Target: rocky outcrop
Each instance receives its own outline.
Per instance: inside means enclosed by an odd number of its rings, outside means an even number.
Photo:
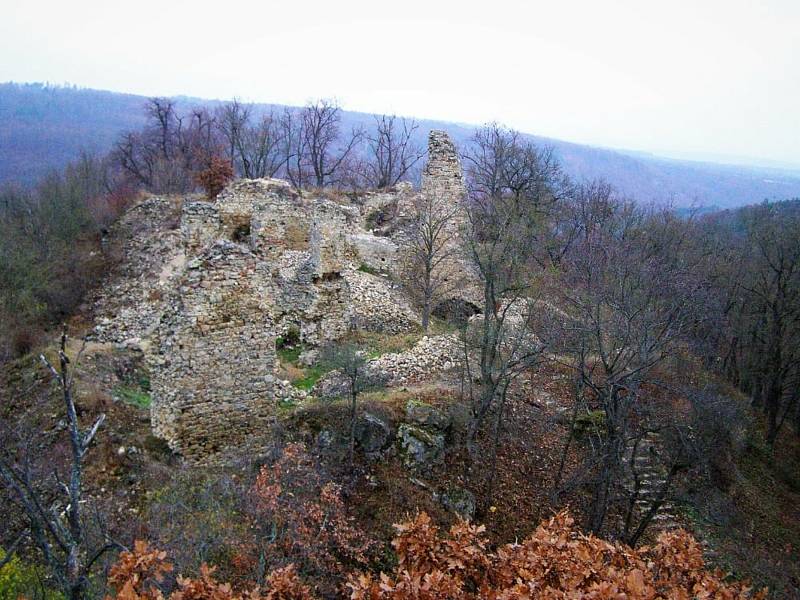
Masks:
[[[356,442],[359,448],[367,454],[374,454],[379,452],[388,446],[391,440],[392,431],[388,424],[379,418],[371,414],[367,413],[359,418],[356,424],[355,433]]]
[[[95,326],[90,336],[94,341],[137,344],[155,330],[164,308],[163,298],[172,287],[175,277],[180,274],[184,261],[181,233],[176,227],[180,207],[172,199],[153,197],[145,200],[129,209],[115,225],[111,233],[119,247],[119,252],[124,260],[112,270],[111,276],[105,285],[98,287],[89,299],[95,315]]]
[[[369,233],[356,232],[347,236],[347,240],[354,248],[358,256],[359,263],[373,272],[395,276],[399,275],[400,248],[397,243],[386,237],[379,237]]]
[[[434,465],[442,462],[444,458],[445,440],[445,435],[440,432],[428,430],[408,423],[399,425],[397,436],[400,453],[404,465],[408,468],[417,472],[424,472]]]
[[[470,520],[474,518],[476,511],[476,499],[473,493],[461,487],[454,486],[447,489],[438,496],[443,506],[463,519]]]
[[[444,431],[450,428],[452,419],[449,415],[438,409],[428,404],[415,399],[407,401],[405,412],[407,421],[422,427],[435,430]]]

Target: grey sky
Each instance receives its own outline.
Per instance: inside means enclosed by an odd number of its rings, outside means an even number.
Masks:
[[[4,0],[0,5],[0,80],[68,82],[83,86],[152,95],[185,95],[297,104],[315,97],[336,97],[347,109],[401,114],[475,123],[496,119],[524,131],[583,143],[701,157],[746,157],[800,164],[800,0],[557,0],[539,1],[343,0],[319,2],[290,1],[224,1]]]

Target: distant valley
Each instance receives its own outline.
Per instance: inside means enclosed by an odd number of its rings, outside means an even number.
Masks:
[[[143,108],[147,98],[141,96],[86,89],[29,84],[0,83],[0,182],[30,186],[50,170],[62,167],[84,149],[104,152],[110,149],[121,132],[141,127],[144,121]],[[588,146],[547,138],[530,136],[540,144],[552,146],[569,174],[577,179],[604,178],[625,194],[644,202],[673,202],[680,207],[695,206],[727,208],[760,202],[765,199],[780,200],[800,197],[800,169],[753,167],[671,159],[645,153]],[[429,129],[446,129],[457,144],[464,144],[474,129],[469,125],[419,119],[419,141],[424,144]],[[370,126],[373,120],[369,114],[345,111],[343,115],[343,126],[359,125]],[[215,106],[219,101],[180,97],[177,101],[186,108],[198,105]]]

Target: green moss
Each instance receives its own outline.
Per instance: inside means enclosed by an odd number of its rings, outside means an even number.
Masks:
[[[282,362],[294,365],[299,361],[299,357],[303,350],[302,346],[297,345],[295,346],[288,346],[278,347],[276,351],[279,358]]]
[[[127,403],[140,408],[145,409],[150,407],[152,400],[150,394],[146,391],[142,389],[137,389],[125,386],[119,386],[114,389],[114,395]]]
[[[358,268],[359,271],[373,275],[380,275],[380,271],[362,262]]]
[[[596,410],[583,413],[579,413],[576,417],[574,426],[576,432],[583,433],[600,435],[605,432],[605,413],[601,410]]]
[[[304,375],[301,377],[292,381],[292,384],[296,387],[303,390],[308,391],[321,379],[324,374],[328,372],[328,369],[318,365],[304,369]]]

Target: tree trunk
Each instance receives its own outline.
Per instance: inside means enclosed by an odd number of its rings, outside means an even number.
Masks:
[[[356,421],[357,392],[354,385],[351,389],[351,404],[350,417],[351,421],[349,447],[349,462],[351,471],[354,467],[355,437]]]

